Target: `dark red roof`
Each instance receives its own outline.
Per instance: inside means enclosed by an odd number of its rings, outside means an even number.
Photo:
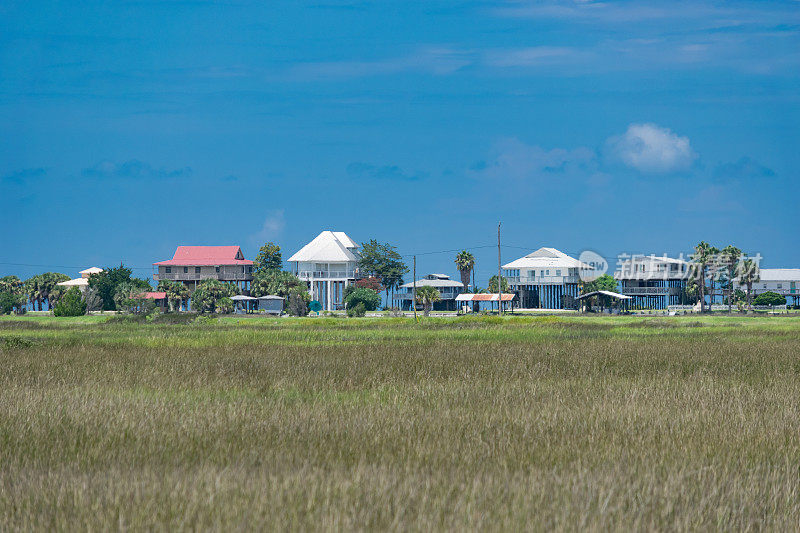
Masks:
[[[464,293],[457,297],[457,301],[497,301],[498,293],[480,293],[476,294]],[[502,301],[511,301],[515,298],[515,294],[503,293],[502,296]]]
[[[164,299],[166,298],[166,292],[146,292],[141,296],[145,299],[151,299],[155,300]]]
[[[155,263],[155,265],[199,266],[236,265],[252,265],[253,261],[245,260],[243,255],[239,246],[178,246],[172,259]]]

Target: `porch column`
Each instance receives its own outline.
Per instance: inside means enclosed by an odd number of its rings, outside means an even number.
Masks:
[[[331,281],[327,281],[326,283],[327,293],[327,310],[331,311],[333,306],[332,303]]]

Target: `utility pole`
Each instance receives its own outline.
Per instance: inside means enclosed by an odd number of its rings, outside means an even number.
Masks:
[[[416,307],[416,257],[414,254],[413,259],[413,273],[412,271],[413,279],[413,288],[412,303],[414,314],[415,322],[417,318]]]
[[[499,221],[497,234],[498,240],[497,248],[498,254],[498,314],[502,316],[502,285],[501,281],[502,279],[501,272],[502,274],[501,265],[501,257],[500,230],[501,224]]]

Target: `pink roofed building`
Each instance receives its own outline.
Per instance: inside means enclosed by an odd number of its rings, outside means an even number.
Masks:
[[[214,279],[224,282],[234,283],[244,291],[249,291],[253,276],[252,269],[253,261],[244,259],[240,246],[178,246],[172,259],[154,263],[154,279],[158,281],[165,280],[179,281],[188,285],[192,288],[196,288],[198,282],[207,279]]]

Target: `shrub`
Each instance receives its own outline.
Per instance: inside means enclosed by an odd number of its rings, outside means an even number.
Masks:
[[[309,310],[307,301],[303,294],[300,294],[296,292],[290,292],[288,298],[286,309],[287,313],[293,316],[303,317],[308,315]]]
[[[229,297],[224,297],[217,301],[217,310],[219,313],[228,314],[233,312],[235,306],[233,300]]]
[[[348,306],[347,311],[347,316],[352,318],[353,317],[361,317],[365,316],[366,310],[365,306],[363,302],[359,302],[353,307]]]
[[[60,300],[54,309],[53,314],[57,317],[83,316],[86,312],[86,303],[83,298],[80,291],[77,287],[71,287]]]
[[[348,309],[357,306],[360,302],[363,306],[365,311],[374,311],[381,304],[381,298],[379,293],[371,289],[363,287],[355,287],[352,289],[348,288],[346,292],[344,301]]]
[[[200,283],[197,288],[192,294],[191,299],[191,304],[194,310],[200,313],[208,312],[215,313],[220,301],[225,298],[229,298],[238,293],[236,288],[233,284],[223,283],[214,279],[207,279]]]
[[[0,315],[10,314],[13,310],[15,306],[15,298],[9,291],[5,291],[0,294]]]
[[[786,304],[786,298],[779,294],[771,291],[767,291],[757,296],[753,301],[753,305],[762,305],[769,306],[782,305]]]

